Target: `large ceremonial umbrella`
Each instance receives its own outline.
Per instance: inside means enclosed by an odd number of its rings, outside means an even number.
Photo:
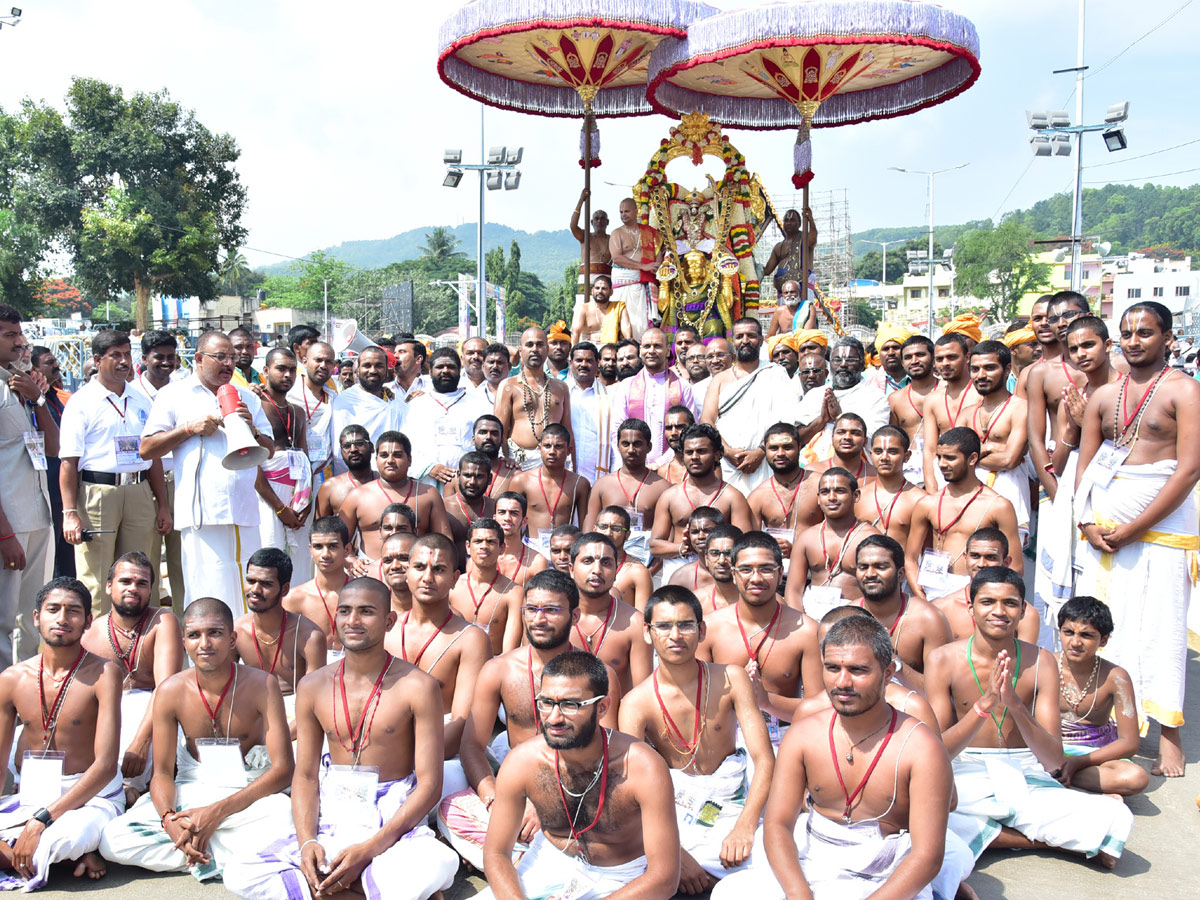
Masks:
[[[932,4],[905,0],[794,0],[714,15],[692,23],[684,39],[666,39],[651,53],[648,98],[654,109],[669,115],[700,110],[724,125],[756,129],[799,128],[794,151],[794,186],[804,189],[804,206],[808,207],[808,185],[812,178],[810,129],[903,115],[948,100],[970,87],[980,75],[978,38],[973,24],[963,16]],[[804,254],[808,247],[808,220],[805,216]]]
[[[646,96],[647,67],[651,51],[663,38],[683,38],[690,22],[717,12],[712,6],[687,0],[475,0],[450,16],[440,28],[438,70],[443,82],[468,96],[496,107],[548,116],[584,118],[579,159],[585,173],[585,232],[590,229],[590,169],[598,164],[599,138],[595,117],[643,115],[652,111]],[[584,240],[585,293],[590,293],[590,240]]]

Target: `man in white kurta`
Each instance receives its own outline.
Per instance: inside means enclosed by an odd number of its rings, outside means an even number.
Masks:
[[[410,474],[428,484],[440,486],[452,480],[461,457],[474,449],[473,436],[475,422],[478,417],[492,412],[480,394],[460,386],[460,363],[457,353],[452,348],[440,348],[432,354],[430,379],[432,390],[415,397],[409,403],[405,419],[405,432],[413,444],[413,460]]]
[[[332,470],[325,471],[334,458],[333,403],[337,396],[330,381],[335,361],[335,355],[332,346],[324,342],[318,341],[310,345],[298,378],[287,394],[287,400],[303,409],[305,414],[307,450],[313,473],[312,488],[314,495],[326,475],[331,475]]]
[[[229,341],[221,332],[211,332],[201,337],[196,353],[196,373],[181,381],[170,383],[158,393],[142,434],[141,453],[144,458],[155,458],[173,451],[176,474],[174,519],[181,536],[185,589],[185,607],[199,596],[217,596],[238,615],[246,613],[242,574],[247,558],[258,549],[259,505],[255,485],[258,468],[229,470],[221,463],[229,448],[215,391],[231,381],[233,366]],[[258,399],[250,389],[236,387],[242,405],[249,411],[252,432],[260,445],[273,450],[272,430]]]
[[[808,390],[800,401],[797,417],[797,423],[802,433],[815,422],[824,421],[819,431],[810,435],[801,457],[808,461],[820,461],[832,456],[832,439],[834,423],[838,415],[849,412],[859,415],[866,423],[868,437],[890,421],[890,407],[885,392],[862,378],[865,356],[862,344],[854,338],[842,338],[834,347],[830,364],[832,374],[829,387],[840,410],[831,416],[825,408],[826,391],[820,390]]]
[[[612,392],[598,376],[598,349],[589,342],[581,342],[572,349],[570,357],[570,375],[567,380],[571,403],[571,428],[576,457],[576,472],[594,485],[597,479],[612,472],[613,452],[609,437],[612,425]]]
[[[664,422],[666,411],[675,405],[684,405],[698,418],[691,385],[667,368],[668,358],[665,334],[659,328],[648,329],[643,336],[639,355],[644,366],[638,373],[618,383],[610,392],[612,399],[612,412],[609,434],[611,449],[615,459],[617,452],[617,426],[627,418],[638,418],[647,422],[651,431],[653,445],[647,459],[647,466],[654,469],[673,455],[673,451],[666,444],[664,434]]]

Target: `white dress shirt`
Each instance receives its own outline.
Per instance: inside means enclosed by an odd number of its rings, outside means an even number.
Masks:
[[[175,487],[174,520],[177,529],[217,525],[257,526],[259,522],[259,507],[255,484],[258,467],[235,471],[224,468],[222,460],[229,450],[224,427],[209,436],[191,435],[175,448]],[[194,375],[183,380],[171,383],[159,391],[142,434],[143,438],[173,429],[180,424],[208,414],[220,415],[216,395]],[[240,398],[251,413],[255,428],[268,435],[272,434],[272,428],[255,393],[245,388],[237,388]]]
[[[79,470],[113,473],[128,473],[144,471],[150,468],[152,462],[142,459],[137,453],[141,435],[152,407],[143,393],[123,382],[121,393],[113,393],[103,386],[97,377],[79,387],[65,406],[60,426],[60,458],[77,457]]]
[[[402,412],[397,400],[389,400],[374,395],[364,390],[361,385],[355,384],[338,395],[333,403],[331,440],[338,441],[342,431],[347,425],[357,424],[366,429],[372,443],[377,443],[378,437],[387,430],[400,430]]]
[[[575,449],[577,473],[593,484],[598,479],[612,470],[613,451],[609,439],[612,422],[612,393],[598,376],[587,388],[581,387],[572,376],[567,381],[570,390],[571,426]]]
[[[143,395],[152,407],[159,391],[143,372],[139,374],[129,386]],[[173,471],[174,467],[173,453],[169,452],[161,458],[162,467],[165,474]],[[174,377],[178,372],[178,370],[169,377],[169,383],[179,380]]]

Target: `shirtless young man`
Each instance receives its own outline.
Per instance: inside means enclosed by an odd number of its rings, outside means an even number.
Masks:
[[[474,442],[475,450],[487,456],[491,462],[491,474],[486,493],[488,497],[493,498],[510,489],[511,480],[520,470],[505,454],[505,431],[499,419],[495,415],[487,414],[477,418],[474,428]]]
[[[592,210],[589,230],[585,231],[580,222],[580,215],[585,203],[590,198],[590,191],[585,188],[580,195],[570,225],[571,234],[580,245],[580,274],[584,273],[584,246],[586,240],[590,265],[589,274],[594,276],[599,275],[607,276],[611,268],[611,257],[609,245],[610,236],[607,232],[609,221],[607,213],[601,209]],[[572,328],[572,334],[577,332]]]
[[[348,470],[325,481],[317,491],[315,517],[337,516],[347,495],[356,488],[375,480],[379,475],[370,467],[374,449],[366,429],[360,425],[352,424],[345,427],[339,437],[340,457]]]
[[[654,648],[659,664],[651,679],[638,685],[622,700],[620,718],[621,731],[650,744],[669,764],[676,800],[676,815],[681,837],[680,892],[694,895],[710,890],[720,878],[751,866],[751,855],[774,769],[774,755],[749,678],[740,666],[700,662],[695,655],[705,633],[704,613],[696,597],[687,589],[669,585],[654,592],[645,610],[644,639]],[[752,782],[747,776],[747,752],[754,758]],[[735,741],[740,730],[747,748],[739,751]]]
[[[179,622],[171,611],[151,605],[155,576],[150,559],[142,551],[132,551],[117,558],[110,567],[106,585],[111,607],[109,613],[94,620],[83,636],[82,645],[89,652],[115,663],[121,671],[122,681],[120,750],[122,775],[126,780],[126,799],[129,804],[147,789],[152,772],[151,737],[153,720],[151,709],[154,689],[182,669],[184,653]]]
[[[634,531],[647,530],[652,523],[657,502],[670,485],[664,478],[647,468],[646,460],[652,444],[649,426],[641,419],[626,419],[617,428],[617,447],[623,464],[615,471],[598,479],[591,489],[584,527],[594,527],[603,508],[614,505],[625,508],[632,520],[631,527]]]
[[[944,568],[947,573],[965,575],[968,568],[964,555],[968,537],[982,527],[996,527],[1003,533],[1013,548],[1020,546],[1015,513],[1011,503],[980,481],[975,473],[980,447],[978,435],[968,427],[960,426],[947,431],[935,440],[934,450],[945,487],[921,499],[914,507],[906,551],[906,576],[913,595],[922,599],[936,599],[956,587],[928,589],[920,583],[921,559],[928,548],[941,555],[944,566],[932,564],[934,568]],[[1022,572],[1023,558],[1017,553],[1013,559],[1015,569]]]
[[[540,719],[540,735],[511,750],[496,779],[494,803],[484,851],[484,868],[490,887],[481,893],[481,900],[521,900],[553,894],[559,884],[588,884],[575,895],[579,900],[594,900],[614,894],[653,900],[670,900],[680,882],[680,844],[668,767],[651,747],[620,732],[609,733],[598,724],[609,706],[607,669],[591,654],[576,651],[556,656],[545,664],[535,703]],[[516,866],[511,854],[525,824],[527,803],[534,808],[543,828]]]
[[[383,558],[380,563],[379,570],[380,579],[389,588],[391,595],[390,601],[392,610],[401,618],[413,608],[412,595],[407,583],[407,570],[410,560],[412,546],[416,543],[416,535],[410,532],[399,532],[385,539],[383,546]]]
[[[922,445],[924,487],[927,493],[936,493],[943,482],[938,480],[935,453],[940,435],[959,426],[970,426],[975,409],[980,401],[972,386],[968,366],[968,339],[961,334],[949,333],[939,338],[935,344],[934,355],[934,369],[942,383],[927,396],[924,406]]]
[[[1186,614],[1192,588],[1186,546],[1195,546],[1199,516],[1193,491],[1200,476],[1200,414],[1200,383],[1164,364],[1173,339],[1171,314],[1165,306],[1152,301],[1128,307],[1120,320],[1120,343],[1130,374],[1099,388],[1085,406],[1074,497],[1084,541],[1079,541],[1075,561],[1084,567],[1075,592],[1089,594],[1109,605],[1116,629],[1104,656],[1129,671],[1140,706],[1139,719],[1153,718],[1163,726],[1158,756],[1150,774],[1182,777],[1185,757],[1181,743],[1187,646]]]
[[[855,555],[855,575],[861,596],[860,605],[886,627],[897,657],[903,663],[905,682],[923,692],[924,675],[931,652],[952,640],[951,630],[945,615],[930,602],[914,597],[906,597],[901,590],[904,580],[905,551],[899,542],[885,535],[874,535],[866,538],[858,544]]]
[[[840,467],[827,470],[819,476],[817,495],[823,518],[819,524],[804,529],[796,535],[792,551],[785,599],[791,607],[808,611],[810,615],[823,615],[827,610],[848,600],[858,600],[861,595],[855,576],[854,558],[857,546],[866,536],[879,534],[876,528],[856,517],[855,506],[860,496],[859,482],[851,473]]]
[[[502,382],[496,397],[495,412],[508,439],[509,454],[520,469],[527,470],[541,464],[538,449],[544,430],[548,425],[556,423],[569,428],[570,418],[569,389],[565,382],[548,377],[544,370],[548,349],[545,330],[533,325],[521,334],[519,373]]]
[[[856,510],[856,516],[904,545],[907,541],[913,508],[926,494],[905,478],[905,471],[911,455],[909,436],[903,429],[895,425],[882,426],[872,437],[870,452],[875,475],[864,480]]]
[[[492,476],[492,461],[486,454],[472,450],[460,458],[455,479],[444,487],[444,501],[449,520],[450,534],[455,543],[458,556],[458,568],[465,566],[467,533],[477,519],[493,517],[495,510],[495,501],[488,496],[488,489]]]
[[[494,518],[476,519],[468,533],[466,570],[458,575],[449,594],[449,603],[456,613],[472,624],[479,626],[488,637],[491,655],[498,655],[517,646],[520,640],[519,609],[523,601],[523,590],[499,569],[499,562],[504,543],[504,531]],[[452,567],[457,573],[457,564]],[[412,564],[410,556],[409,573]]]
[[[668,488],[662,495],[656,507],[651,539],[651,552],[664,561],[663,578],[668,581],[675,570],[688,561],[689,549],[684,531],[690,516],[699,506],[710,506],[721,512],[727,522],[749,531],[751,524],[750,509],[743,494],[722,480],[719,465],[723,447],[720,435],[712,425],[698,424],[690,427],[683,435],[683,452],[687,474],[681,482]]]
[[[1029,495],[1030,484],[1024,465],[1027,447],[1025,402],[1009,393],[1006,387],[1012,352],[1000,341],[983,341],[973,348],[969,357],[969,369],[973,386],[981,401],[972,414],[969,425],[980,437],[979,477],[1013,504],[1023,547],[1028,542],[1030,523]]]
[[[1025,583],[1012,569],[994,567],[982,569],[971,582],[972,612],[977,626],[970,637],[943,646],[932,654],[926,676],[927,696],[943,729],[943,740],[952,758],[958,802],[951,826],[972,848],[1023,849],[1061,848],[1095,858],[1107,868],[1113,868],[1133,825],[1133,815],[1120,800],[1064,788],[1051,777],[1064,765],[1059,709],[1059,675],[1053,654],[1016,638],[1017,625],[1025,609]],[[1025,788],[1014,793],[1010,780],[1022,782]]]
[[[265,671],[278,682],[290,723],[294,719],[296,685],[306,674],[324,666],[327,661],[327,639],[323,630],[306,616],[285,611],[282,601],[289,591],[293,568],[289,556],[277,548],[266,547],[256,551],[248,560],[245,578],[245,594],[250,613],[239,618],[234,625],[235,654],[242,664]]]
[[[444,758],[442,796],[465,789],[467,784],[458,756],[463,731],[471,708],[474,686],[481,668],[492,655],[488,635],[455,612],[450,603],[450,593],[456,573],[454,543],[443,534],[429,534],[417,539],[411,549],[406,576],[413,604],[385,637],[385,647],[395,656],[417,667],[437,680],[441,691],[444,714]]]
[[[566,465],[572,453],[571,434],[565,426],[551,423],[544,428],[538,443],[541,465],[533,469],[525,469],[513,478],[512,490],[522,493],[529,502],[527,516],[530,534],[532,538],[563,524],[583,521],[586,513],[590,487],[586,479],[567,469]]]
[[[345,524],[352,542],[356,536],[363,555],[372,560],[380,559],[379,523],[383,508],[396,502],[409,506],[417,515],[417,533],[449,533],[449,524],[444,504],[436,488],[422,483],[408,474],[412,456],[411,443],[405,434],[395,431],[386,431],[379,436],[375,457],[380,477],[372,483],[356,488],[347,495],[339,510],[338,516]]]
[[[606,273],[592,278],[590,297],[577,297],[573,311],[570,333],[578,341],[603,342],[607,339],[618,340],[632,337],[632,326],[627,308],[622,304],[615,308],[612,300],[613,290],[611,279]]]
[[[531,575],[549,568],[553,568],[570,576],[571,570],[570,552],[575,541],[582,532],[578,527],[572,524],[565,524],[557,527],[551,531],[547,547],[549,556],[539,556],[529,568]]]
[[[335,617],[340,592],[347,582],[346,561],[349,550],[346,526],[340,518],[330,516],[316,519],[310,534],[310,551],[313,557],[315,578],[311,581],[291,588],[284,597],[283,606],[286,611],[303,617],[317,626],[326,636],[328,662],[340,659],[342,650],[336,636]]]
[[[769,736],[776,747],[792,718],[801,694],[810,695],[819,688],[821,665],[816,639],[817,623],[803,613],[782,603],[777,595],[782,575],[782,558],[777,541],[763,532],[748,532],[734,544],[732,561],[735,581],[739,594],[738,603],[707,616],[706,634],[697,653],[699,659],[744,667],[751,678],[757,704],[767,721]]]
[[[0,758],[8,760],[16,739],[15,762],[27,781],[18,795],[4,798],[0,813],[0,880],[7,889],[33,890],[45,885],[51,863],[76,860],[75,876],[103,877],[107,868],[97,852],[103,826],[124,810],[124,797],[118,763],[122,672],[117,665],[86,651],[80,640],[91,623],[92,598],[84,585],[75,579],[60,576],[41,587],[34,604],[33,623],[42,639],[42,653],[0,671]],[[63,753],[61,761],[37,758],[46,750]],[[24,726],[19,738],[13,735],[18,717]]]
[[[496,796],[495,777],[484,750],[502,763],[510,749],[536,736],[541,724],[533,704],[544,665],[553,658],[571,650],[570,633],[578,621],[578,591],[572,578],[556,570],[548,570],[531,577],[522,614],[524,645],[485,662],[476,681],[471,714],[463,733],[460,756],[471,789],[445,799],[439,809],[438,828],[456,850],[477,869],[483,869],[482,849],[489,811]],[[600,721],[605,728],[616,728],[620,690],[616,673],[609,669],[610,705]],[[540,826],[532,805],[527,807],[520,836],[522,842],[529,842]],[[504,729],[493,741],[492,734],[503,706]]]
[[[423,900],[451,885],[459,864],[456,854],[439,842],[424,823],[440,795],[443,752],[443,712],[438,681],[385,651],[384,637],[396,622],[386,586],[366,576],[347,583],[338,600],[336,625],[346,655],[339,663],[316,671],[301,681],[297,697],[297,762],[292,788],[293,829],[285,826],[277,831],[267,852],[226,866],[224,885],[238,897],[286,900],[307,889],[314,896],[356,891],[370,900],[380,900],[402,883],[407,897]],[[321,773],[326,745],[332,767]]]
[[[691,411],[685,406],[677,405],[669,408],[664,415],[664,443],[674,452],[655,469],[657,475],[667,481],[668,485],[678,484],[686,477],[687,471],[683,461],[683,434],[696,423]]]
[[[499,559],[498,566],[503,574],[523,588],[529,577],[535,561],[545,559],[538,552],[530,549],[523,541],[526,522],[527,501],[524,495],[515,491],[506,491],[495,498],[495,518],[504,532],[504,540]]]
[[[902,363],[909,380],[907,386],[890,394],[888,398],[891,410],[890,423],[904,430],[908,437],[912,452],[906,463],[904,471],[907,479],[919,487],[923,482],[923,443],[924,435],[923,422],[926,400],[938,386],[933,364],[935,347],[930,339],[922,335],[914,335],[903,342],[901,350]]]
[[[616,672],[623,695],[649,676],[653,666],[651,651],[643,638],[640,617],[636,609],[615,596],[612,589],[616,573],[616,548],[607,537],[595,532],[581,534],[571,548],[571,573],[579,593],[579,617],[571,633],[572,645],[597,656]]]
[[[932,898],[931,884],[942,868],[952,788],[951,764],[940,740],[923,722],[889,705],[884,694],[895,668],[887,635],[878,623],[864,616],[850,616],[831,625],[823,641],[823,686],[832,707],[795,723],[780,748],[776,768],[791,775],[774,785],[764,813],[764,843],[771,870],[754,869],[728,880],[730,895],[775,900],[784,896],[862,900],[867,897]],[[860,785],[852,794],[849,785]]]
[[[612,591],[625,602],[639,610],[643,610],[652,590],[652,576],[649,568],[640,561],[629,557],[624,548],[631,531],[631,520],[627,508],[615,505],[603,508],[598,514],[594,530],[608,537],[617,549],[617,571]]]
[[[810,475],[820,473],[833,468],[844,468],[860,481],[875,474],[867,455],[868,438],[865,420],[855,413],[841,413],[835,420],[832,441],[833,453],[829,458],[812,462],[806,466],[806,473]]]
[[[807,474],[799,465],[800,444],[795,426],[785,422],[778,422],[767,429],[764,440],[765,459],[771,471],[771,477],[748,494],[747,501],[751,511],[753,526],[775,536],[785,557],[790,557],[793,537],[797,529],[799,510],[797,499],[802,489]]]
[[[129,811],[104,827],[100,851],[110,861],[154,871],[191,872],[200,881],[219,876],[227,862],[263,851],[274,833],[288,825],[291,804],[282,792],[290,785],[294,767],[290,736],[278,679],[261,669],[238,664],[233,615],[226,604],[214,598],[198,598],[185,609],[183,625],[185,647],[194,667],[174,675],[156,690],[154,707],[154,773],[149,790]],[[235,748],[217,746],[222,740],[235,740],[236,753],[223,754]],[[181,730],[185,744],[177,742]]]
[[[720,609],[736,604],[739,597],[738,590],[733,578],[732,561],[733,545],[743,536],[743,532],[735,526],[722,524],[713,529],[708,536],[699,561],[706,576],[706,583],[704,587],[697,586],[691,590],[706,611],[711,614]],[[675,586],[687,586],[675,581]]]
[[[686,543],[687,556],[691,561],[679,566],[667,580],[669,584],[675,584],[687,587],[694,593],[698,593],[712,584],[712,578],[704,564],[708,537],[718,527],[727,523],[720,511],[710,506],[699,506],[689,516],[683,533]]]
[[[981,569],[989,567],[1010,567],[1011,561],[1008,540],[1002,531],[993,527],[985,527],[977,530],[967,539],[964,554],[967,566],[966,576],[968,580],[964,587],[933,601],[933,605],[943,613],[949,623],[953,640],[963,640],[973,633],[975,624],[970,605],[970,581]],[[1018,627],[1018,638],[1033,644],[1038,644],[1041,627],[1041,619],[1037,610],[1033,605],[1028,605]]]

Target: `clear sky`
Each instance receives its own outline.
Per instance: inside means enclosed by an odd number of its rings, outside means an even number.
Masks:
[[[243,150],[238,169],[249,191],[249,247],[297,256],[344,240],[384,238],[414,227],[476,221],[478,200],[472,175],[456,191],[441,187],[443,147],[463,147],[467,162],[478,162],[480,105],[442,85],[436,74],[437,31],[450,3],[279,0],[121,0],[15,0],[25,11],[19,27],[0,29],[0,106],[10,110],[26,95],[61,107],[71,76],[97,77],[132,91],[166,89],[212,130],[231,132]],[[923,223],[927,215],[925,179],[888,171],[889,166],[934,170],[967,162],[968,168],[938,178],[935,218],[938,224],[988,218],[1070,188],[1073,176],[1070,158],[1031,159],[1024,110],[1066,107],[1074,116],[1073,76],[1050,73],[1075,64],[1077,0],[960,0],[946,4],[971,18],[980,34],[982,77],[970,91],[947,103],[903,118],[814,132],[814,190],[847,188],[853,229]],[[1086,142],[1084,162],[1120,164],[1085,170],[1085,182],[1136,179],[1200,167],[1200,142],[1140,159],[1132,157],[1200,139],[1188,96],[1200,38],[1200,3],[1182,0],[1088,0],[1086,61],[1096,74],[1085,83],[1085,119],[1095,123],[1112,101],[1131,101],[1127,151],[1109,155],[1097,135]],[[525,145],[521,189],[488,193],[488,219],[527,230],[565,228],[581,183],[577,122],[487,110],[486,143]],[[613,214],[671,124],[664,116],[601,122],[603,166],[595,172],[595,196]],[[728,132],[771,191],[790,191],[792,132]],[[1153,179],[1162,184],[1200,183],[1200,171]],[[247,248],[252,265],[278,259]],[[748,5],[730,0],[709,0],[722,9]],[[1173,13],[1169,22],[1133,43]]]

